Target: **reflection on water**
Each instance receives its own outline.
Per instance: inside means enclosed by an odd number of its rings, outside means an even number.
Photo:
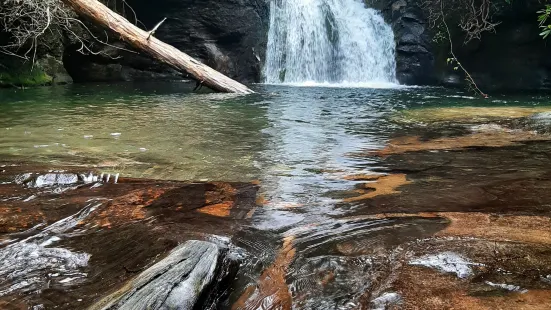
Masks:
[[[356,170],[365,162],[351,161],[345,154],[361,149],[381,147],[396,126],[384,117],[398,109],[444,105],[479,104],[474,100],[461,98],[452,92],[448,94],[440,89],[403,88],[399,89],[332,88],[316,88],[257,86],[258,94],[247,96],[239,96],[228,94],[192,94],[187,84],[168,84],[75,85],[71,86],[22,90],[0,90],[0,155],[4,158],[13,156],[17,159],[79,165],[95,165],[119,172],[125,176],[188,180],[206,179],[227,180],[250,180],[256,178],[278,179],[276,191],[280,193],[278,198],[285,200],[306,193],[304,186],[318,185],[324,172]],[[527,102],[522,104],[533,104],[542,99],[535,98]],[[301,197],[302,203],[308,203],[307,197]],[[328,182],[323,189],[335,185]]]
[[[393,112],[407,108],[473,105],[519,105],[518,99],[479,101],[463,94],[436,88],[404,88],[390,89],[256,86],[259,94],[244,96],[225,94],[190,94],[190,86],[182,83],[164,84],[145,84],[95,85],[81,85],[23,90],[2,90],[0,98],[0,157],[55,164],[96,166],[107,172],[118,173],[122,176],[165,179],[247,181],[258,179],[262,181],[268,208],[285,209],[316,205],[311,211],[320,216],[339,212],[331,207],[333,200],[324,197],[324,193],[343,189],[351,183],[341,180],[339,175],[363,173],[363,167],[377,165],[366,158],[354,159],[347,155],[360,150],[382,148],[391,134],[399,129],[389,116]],[[546,99],[521,97],[523,105],[533,105]]]

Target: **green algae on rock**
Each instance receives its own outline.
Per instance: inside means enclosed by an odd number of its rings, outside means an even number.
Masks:
[[[481,107],[468,106],[464,107],[438,107],[410,109],[401,111],[392,117],[392,120],[401,123],[483,123],[492,121],[513,119],[531,116],[536,113],[548,112],[551,111],[551,107],[533,107],[511,106]]]
[[[23,87],[38,86],[47,85],[52,82],[53,78],[47,74],[41,69],[37,67],[32,68],[25,66],[22,68],[8,68],[4,66],[4,68],[0,67],[0,87]]]

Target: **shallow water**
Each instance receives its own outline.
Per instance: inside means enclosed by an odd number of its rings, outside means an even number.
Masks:
[[[546,104],[547,97],[529,96],[517,98],[477,100],[467,94],[436,88],[406,88],[384,89],[312,87],[256,86],[257,94],[249,96],[238,96],[227,94],[190,94],[190,86],[182,83],[165,84],[80,85],[22,90],[0,90],[0,121],[2,133],[0,140],[0,155],[42,162],[110,167],[128,176],[186,180],[208,179],[223,180],[247,180],[273,176],[316,177],[310,170],[356,170],[358,162],[348,159],[347,153],[361,149],[382,147],[387,139],[397,128],[387,117],[398,110],[434,106],[523,105],[530,106]]]
[[[183,83],[79,85],[21,90],[0,90],[0,157],[53,164],[95,166],[107,172],[115,172],[127,177],[183,180],[262,181],[269,201],[275,206],[322,203],[324,192],[343,188],[343,180],[339,180],[340,175],[363,173],[366,165],[373,165],[376,159],[354,158],[348,155],[362,150],[382,148],[395,132],[409,130],[390,119],[394,112],[409,109],[449,106],[508,105],[540,106],[547,104],[547,97],[534,96],[494,98],[490,100],[475,99],[466,93],[435,88],[397,88],[391,89],[304,87],[256,85],[257,94],[247,96],[207,93],[190,93],[191,86]],[[327,175],[335,175],[334,181]]]
[[[130,177],[170,180],[249,181],[259,180],[262,206],[253,213],[250,224],[241,229],[233,241],[257,257],[246,264],[237,282],[232,302],[239,302],[242,288],[263,278],[258,262],[265,267],[265,279],[281,275],[288,283],[295,307],[308,309],[325,308],[351,309],[369,300],[364,293],[375,285],[367,280],[382,276],[383,259],[398,245],[431,235],[445,226],[441,218],[372,219],[353,216],[376,213],[383,205],[395,212],[421,212],[423,203],[436,211],[442,202],[454,201],[460,204],[480,204],[476,199],[490,194],[465,190],[464,198],[455,200],[438,191],[431,201],[432,191],[426,191],[422,182],[459,176],[456,183],[476,184],[477,175],[501,180],[498,172],[510,162],[502,158],[488,171],[488,160],[508,157],[512,152],[478,154],[475,161],[448,153],[427,153],[410,159],[364,155],[370,151],[383,149],[392,137],[423,134],[435,117],[423,119],[423,108],[462,107],[528,107],[537,111],[551,109],[549,97],[540,95],[495,96],[490,99],[477,99],[460,91],[437,88],[406,87],[388,88],[306,87],[266,85],[252,86],[259,93],[246,96],[191,92],[192,85],[181,83],[150,83],[146,84],[79,85],[21,90],[0,90],[0,160],[4,162],[31,162],[45,167],[72,166]],[[411,201],[384,201],[379,204],[342,204],[352,190],[368,195],[370,187],[361,189],[364,180],[347,177],[386,171],[421,174],[435,165],[440,170],[416,183],[420,192],[406,193]],[[530,175],[548,168],[549,164],[541,160],[538,149],[515,150],[517,157],[535,158],[519,163],[521,169],[507,172]],[[279,293],[267,298],[263,288],[281,285],[280,281],[258,286],[245,308],[255,304],[254,296],[263,296],[276,305]],[[410,182],[400,175],[383,180],[389,184],[388,194],[398,193],[391,188]],[[443,135],[452,137],[465,131],[447,123]],[[323,289],[318,286],[330,280],[334,283]],[[442,188],[456,184],[443,182]],[[474,165],[464,170],[465,162]],[[403,121],[404,114],[412,119]],[[288,255],[292,246],[294,255]],[[446,164],[453,160],[459,164]]]

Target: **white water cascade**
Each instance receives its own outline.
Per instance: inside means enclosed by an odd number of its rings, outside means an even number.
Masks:
[[[395,72],[395,44],[392,29],[375,10],[365,7],[363,0],[271,0],[270,9],[270,25],[266,61],[264,73],[266,82],[273,84],[319,84],[345,84],[396,83]]]

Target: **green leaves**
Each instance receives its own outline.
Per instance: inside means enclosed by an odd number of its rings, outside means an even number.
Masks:
[[[536,12],[540,15],[538,15],[538,20],[539,26],[542,31],[540,34],[544,39],[548,37],[551,33],[551,24],[546,24],[548,19],[551,14],[551,4],[546,4],[545,8],[538,11]]]
[[[456,58],[452,57],[453,58],[447,58],[447,64],[450,65],[450,64],[452,65],[456,64],[458,66],[454,66],[453,69],[453,70],[457,71],[459,68],[460,63],[459,62]]]

